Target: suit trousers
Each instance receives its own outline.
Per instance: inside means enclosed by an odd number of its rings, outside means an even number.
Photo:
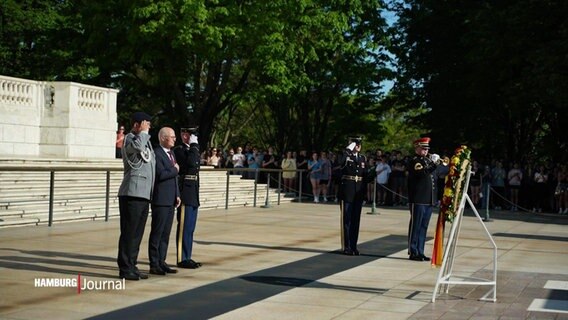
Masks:
[[[424,256],[424,249],[427,233],[428,226],[432,213],[432,205],[415,204],[411,203],[410,206],[410,212],[411,214],[409,223],[408,240],[408,254],[415,256]]]
[[[151,231],[150,233],[148,250],[150,265],[151,268],[160,268],[166,264],[165,262],[167,255],[167,253],[172,226],[175,213],[174,209],[174,205],[168,206],[162,206],[152,205],[152,214]]]
[[[359,233],[360,225],[360,221],[362,206],[362,201],[347,202],[342,200],[340,204],[341,212],[341,229],[342,249],[343,251],[347,250],[356,251]]]
[[[197,219],[198,213],[198,207],[187,205],[182,205],[178,211],[177,216],[178,221],[177,234],[176,236],[177,240],[177,262],[178,264],[185,261],[189,261],[192,256],[192,252],[194,233],[196,226]]]
[[[121,232],[119,239],[117,263],[121,274],[132,273],[138,273],[137,261],[140,245],[144,232],[149,210],[149,200],[141,198],[125,196],[119,196],[120,227]]]

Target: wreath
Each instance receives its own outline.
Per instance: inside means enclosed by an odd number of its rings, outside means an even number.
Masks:
[[[455,154],[452,157],[449,166],[449,172],[445,179],[444,191],[440,206],[440,213],[445,219],[445,221],[453,222],[459,208],[460,202],[463,196],[463,192],[466,180],[466,174],[470,165],[471,152],[464,144],[455,150]]]
[[[470,166],[471,152],[464,144],[456,149],[449,164],[449,172],[445,179],[444,193],[440,205],[440,212],[438,218],[432,257],[432,266],[441,266],[443,257],[443,240],[445,225],[445,221],[453,222],[458,212],[463,195],[466,179],[466,175]]]

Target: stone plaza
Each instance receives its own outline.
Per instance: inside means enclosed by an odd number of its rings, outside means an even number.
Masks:
[[[460,285],[452,286],[432,303],[432,294],[439,270],[426,262],[408,261],[407,246],[408,210],[401,208],[378,208],[379,214],[369,215],[370,207],[363,208],[360,246],[361,256],[347,256],[336,253],[340,249],[339,208],[336,204],[287,203],[269,208],[248,207],[202,211],[198,219],[194,257],[204,265],[196,270],[180,269],[178,274],[151,277],[147,280],[125,282],[124,288],[118,283],[116,257],[119,232],[118,220],[59,223],[52,226],[31,226],[0,229],[0,319],[130,319],[489,319],[568,319],[568,219],[564,216],[493,212],[493,221],[486,224],[498,246],[497,302],[478,301],[488,287]],[[453,272],[468,276],[487,277],[490,272],[492,249],[474,216],[467,210],[462,224]],[[139,267],[143,272],[148,270],[147,242],[150,226],[149,218],[140,252]],[[167,262],[175,264],[175,232],[172,232]],[[431,252],[436,218],[435,214],[430,224],[427,252]],[[90,280],[91,287],[77,286]]]

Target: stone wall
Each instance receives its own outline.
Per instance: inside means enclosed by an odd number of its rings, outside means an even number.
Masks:
[[[24,157],[22,156],[72,159],[114,159],[114,145],[116,137],[117,120],[116,105],[118,90],[85,85],[71,82],[42,82],[16,78],[0,76],[0,154],[3,156]]]

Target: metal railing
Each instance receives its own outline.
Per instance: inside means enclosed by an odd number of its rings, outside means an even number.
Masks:
[[[53,222],[56,172],[106,172],[105,194],[105,221],[109,220],[110,196],[110,176],[111,172],[123,172],[122,164],[114,166],[103,165],[95,166],[91,164],[87,165],[68,165],[46,164],[37,165],[7,164],[0,164],[0,172],[50,172],[49,185],[48,222],[48,226],[52,226]],[[254,173],[254,185],[253,206],[257,207],[257,200],[259,177],[261,173],[267,173],[266,186],[266,194],[264,207],[270,207],[269,200],[269,194],[271,175],[277,174],[278,178],[277,204],[280,205],[281,196],[280,189],[282,185],[282,172],[290,171],[294,171],[298,173],[299,181],[299,192],[298,201],[301,202],[302,194],[302,187],[303,183],[302,178],[304,170],[302,169],[294,170],[237,168],[217,168],[202,167],[200,171],[202,172],[213,171],[218,172],[226,171],[225,211],[229,208],[230,179],[231,175],[241,174],[246,172],[250,172]]]
[[[108,221],[109,216],[110,198],[110,172],[115,171],[123,171],[122,166],[96,166],[74,165],[52,165],[49,164],[38,166],[24,165],[0,165],[0,172],[50,172],[49,186],[48,219],[48,226],[52,226],[53,220],[53,207],[55,191],[55,172],[106,172],[105,199],[105,221]]]

